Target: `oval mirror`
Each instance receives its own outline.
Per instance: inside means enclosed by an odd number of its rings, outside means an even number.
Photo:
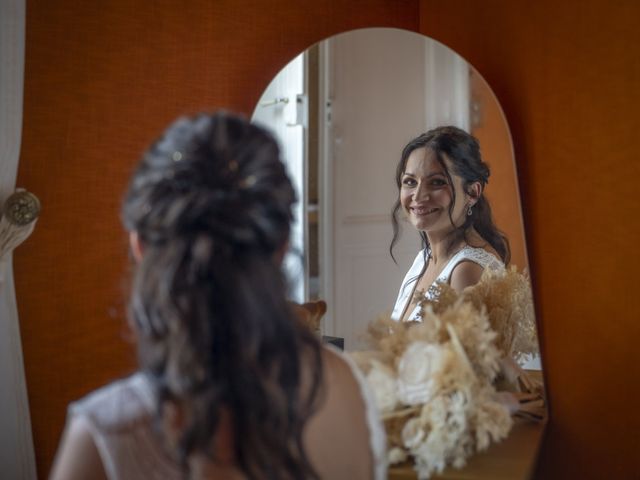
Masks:
[[[388,249],[393,236],[391,212],[399,196],[395,173],[403,148],[410,140],[435,127],[453,124],[478,138],[483,158],[492,172],[484,192],[492,208],[495,224],[509,238],[512,265],[521,271],[528,267],[515,164],[509,128],[497,99],[480,74],[459,55],[436,41],[415,33],[395,29],[375,28],[347,32],[320,42],[293,59],[271,82],[255,107],[253,121],[271,129],[281,144],[283,157],[299,195],[290,250],[285,266],[292,287],[291,297],[298,302],[323,299],[329,308],[319,327],[325,339],[355,353],[354,360],[380,348],[393,331],[418,333],[426,330],[394,329],[388,324],[377,332],[385,332],[381,342],[369,344],[366,333],[372,321],[391,312],[398,291],[408,270],[407,278],[416,273],[411,265],[422,246],[418,232],[409,221],[400,221],[401,238],[394,248],[395,264]],[[472,458],[465,471],[469,478],[529,478],[541,436],[545,413],[521,403],[513,413],[518,419],[507,440]],[[531,304],[511,288],[496,295],[506,307],[499,315],[510,320],[529,308],[526,322],[514,324],[509,320],[496,330],[496,344],[507,331],[513,340],[514,325],[529,339],[530,352],[536,350]],[[376,393],[390,439],[388,454],[403,451],[397,440],[400,422],[388,420],[411,411],[412,399],[396,397],[378,385]],[[518,372],[511,388],[521,392],[537,392],[535,401],[542,401],[533,383],[541,381],[540,372],[524,372],[506,356],[493,386],[510,377],[507,371]],[[392,390],[402,392],[402,374],[392,369],[408,359],[389,348],[385,354],[396,358],[379,370],[394,379]],[[396,457],[388,478],[414,478],[413,468],[425,468],[425,461],[406,464]],[[516,358],[525,369],[540,369],[539,357],[523,356]],[[468,353],[481,343],[479,336],[462,350]],[[446,323],[452,343],[456,337],[454,323]],[[429,331],[437,331],[443,324],[430,319]],[[482,401],[477,399],[469,402],[479,409]],[[417,279],[413,288],[421,302]],[[418,476],[429,476],[428,468]],[[376,363],[365,362],[371,370]]]
[[[287,270],[294,286],[291,296],[299,302],[316,299],[326,300],[328,309],[320,328],[323,335],[343,341],[346,351],[364,347],[363,337],[368,324],[384,312],[390,312],[404,276],[420,248],[420,238],[412,228],[405,228],[394,250],[397,265],[388,253],[392,230],[390,213],[398,194],[394,176],[402,148],[409,140],[435,126],[455,125],[473,134],[480,142],[483,158],[491,166],[491,176],[486,190],[497,226],[508,236],[511,247],[511,263],[522,270],[528,266],[514,158],[509,129],[497,99],[479,73],[461,57],[437,41],[408,31],[385,28],[370,28],[340,34],[314,45],[291,61],[267,87],[253,113],[253,121],[269,128],[280,141],[284,158],[299,194]],[[535,368],[540,364],[535,360],[527,366]]]

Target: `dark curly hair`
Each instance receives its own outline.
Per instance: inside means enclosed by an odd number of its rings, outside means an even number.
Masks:
[[[139,359],[142,369],[149,373],[156,388],[159,418],[167,401],[177,404],[185,413],[186,423],[181,430],[178,455],[186,470],[188,456],[201,452],[216,460],[212,440],[217,431],[223,408],[231,413],[235,457],[239,467],[248,478],[317,478],[303,447],[303,425],[316,408],[322,377],[320,345],[314,335],[297,322],[285,299],[286,284],[277,259],[288,238],[295,193],[280,158],[277,143],[266,131],[226,112],[178,119],[147,151],[132,178],[123,205],[124,227],[138,234],[145,251],[136,271],[129,306],[130,318],[137,333]],[[311,364],[311,388],[301,385],[309,373]]]
[[[490,174],[489,166],[484,162],[481,156],[479,143],[476,138],[459,128],[452,126],[441,126],[433,129],[411,140],[403,149],[396,170],[395,180],[399,192],[401,188],[401,183],[408,159],[412,152],[421,148],[427,148],[434,152],[436,158],[445,173],[452,192],[452,201],[449,207],[449,217],[453,225],[452,213],[456,199],[456,195],[449,169],[444,160],[445,156],[450,160],[454,174],[462,178],[465,191],[473,182],[479,182],[482,188],[480,197],[473,207],[471,215],[467,215],[463,224],[453,230],[447,240],[447,253],[462,240],[467,241],[467,233],[472,228],[495,249],[505,264],[510,262],[510,249],[508,239],[496,226],[493,220],[490,205],[484,194],[484,189],[488,181]],[[398,218],[401,206],[399,197],[394,204],[392,215],[393,237],[390,246],[390,252],[393,259],[393,248],[398,240],[400,229]],[[429,243],[425,232],[420,232],[423,247],[429,248]]]

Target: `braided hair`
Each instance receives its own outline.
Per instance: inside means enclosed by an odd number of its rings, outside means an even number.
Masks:
[[[303,447],[302,430],[315,407],[322,377],[319,342],[295,320],[285,298],[286,284],[276,257],[287,243],[295,194],[280,158],[277,143],[266,131],[228,113],[179,118],[146,152],[132,178],[123,205],[123,223],[128,230],[137,233],[145,250],[134,277],[128,314],[137,333],[140,366],[152,377],[158,403],[158,417],[167,401],[175,403],[186,413],[176,452],[186,470],[189,455],[202,452],[215,459],[212,440],[220,424],[222,410],[231,412],[234,455],[238,466],[248,478],[317,478]],[[302,388],[303,368],[306,379],[310,363],[311,387]]]
[[[508,239],[496,226],[493,220],[490,205],[484,194],[484,190],[490,175],[489,166],[482,160],[479,143],[476,138],[459,128],[451,126],[441,126],[422,134],[410,141],[404,148],[397,166],[395,178],[398,191],[400,191],[402,179],[408,159],[413,151],[422,148],[427,148],[433,151],[446,176],[452,192],[452,201],[449,207],[449,218],[454,225],[452,214],[456,199],[451,173],[444,160],[445,156],[451,162],[453,173],[462,178],[465,191],[474,181],[481,183],[481,195],[463,224],[453,229],[447,240],[447,254],[461,241],[467,242],[467,234],[472,228],[495,249],[505,264],[510,262],[510,249]],[[390,252],[393,259],[393,248],[398,240],[400,229],[398,218],[401,206],[399,197],[395,202],[392,212],[393,237],[390,246]],[[425,232],[420,232],[423,247],[429,249],[429,243]]]

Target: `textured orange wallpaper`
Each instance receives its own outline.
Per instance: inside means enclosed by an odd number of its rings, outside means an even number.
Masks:
[[[315,42],[342,31],[369,26],[388,26],[418,30],[418,1],[381,0],[344,2],[230,1],[189,0],[185,2],[130,0],[91,2],[34,0],[27,3],[24,127],[18,184],[26,186],[40,197],[44,208],[36,232],[15,257],[15,273],[28,389],[39,475],[46,477],[63,424],[67,402],[132,369],[134,357],[127,340],[123,309],[128,265],[125,238],[118,219],[120,198],[127,178],[139,154],[170,120],[182,113],[223,107],[250,115],[264,87],[289,59]]]
[[[640,30],[636,26],[640,4],[631,1],[531,2],[456,0],[400,0],[288,2],[284,0],[155,2],[136,0],[85,2],[36,0],[28,2],[23,143],[18,183],[40,195],[44,209],[34,236],[16,252],[15,272],[30,403],[39,473],[46,476],[63,423],[66,403],[131,368],[134,359],[124,338],[123,302],[127,265],[124,239],[118,219],[119,196],[136,157],[155,134],[179,113],[222,106],[250,114],[263,88],[288,59],[311,44],[340,31],[369,26],[392,26],[418,30],[448,45],[469,60],[489,82],[505,111],[514,139],[538,312],[553,416],[538,470],[538,478],[629,478],[638,472],[634,439],[640,429],[640,416],[633,411],[640,375],[635,346],[640,334],[640,308],[633,291],[640,261],[636,246],[639,230],[640,197],[635,193],[640,164],[635,158],[640,100]]]
[[[420,30],[451,47],[470,61],[491,85],[505,111],[513,135],[524,205],[524,216],[538,313],[542,321],[542,338],[552,417],[538,468],[538,478],[638,478],[638,436],[640,416],[633,403],[640,393],[640,365],[637,348],[640,331],[640,303],[635,301],[640,260],[637,246],[640,230],[640,196],[637,192],[640,165],[637,156],[640,62],[640,3],[631,1],[609,2],[598,0],[571,2],[540,0],[533,2],[456,0],[448,1],[420,0]]]

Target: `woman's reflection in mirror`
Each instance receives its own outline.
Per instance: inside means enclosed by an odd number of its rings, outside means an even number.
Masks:
[[[341,354],[322,346],[316,336],[298,320],[286,298],[286,285],[280,264],[287,244],[295,195],[275,141],[268,132],[234,115],[219,113],[179,119],[148,149],[133,176],[123,205],[123,217],[137,264],[131,292],[129,317],[137,340],[139,372],[100,389],[70,406],[67,425],[52,473],[53,479],[98,478],[123,479],[154,478],[385,478],[384,435],[380,422],[372,413],[369,397],[349,362]]]
[[[390,248],[392,254],[400,232],[401,212],[420,235],[423,248],[416,257],[402,284],[392,315],[394,319],[406,321],[419,319],[418,301],[436,281],[445,282],[458,291],[478,282],[485,268],[502,269],[510,260],[509,240],[495,225],[485,191],[490,175],[489,167],[482,159],[478,141],[471,135],[458,127],[446,126],[433,129],[411,140],[402,151],[395,178],[398,190],[398,197],[393,210],[392,221],[394,233]]]

